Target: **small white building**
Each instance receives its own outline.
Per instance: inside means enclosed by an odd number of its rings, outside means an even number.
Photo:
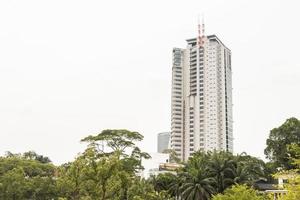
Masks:
[[[149,159],[143,159],[142,162],[143,167],[144,165],[144,170],[142,171],[140,175],[141,177],[146,179],[150,177],[152,175],[157,175],[160,173],[165,173],[159,170],[160,163],[168,163],[169,161],[169,154],[161,153],[150,153],[151,158]]]

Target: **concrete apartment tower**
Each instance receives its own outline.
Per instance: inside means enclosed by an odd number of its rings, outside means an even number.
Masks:
[[[176,48],[173,49],[172,83],[171,132],[171,146],[182,160],[186,161],[193,152],[200,150],[205,151],[222,150],[232,152],[233,148],[232,91],[231,51],[223,44],[217,36],[213,35],[204,36],[204,24],[198,26],[198,38],[187,39],[187,45],[186,49]]]

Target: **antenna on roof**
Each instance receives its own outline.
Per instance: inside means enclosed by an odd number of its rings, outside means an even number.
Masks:
[[[202,37],[205,37],[205,27],[204,18],[204,14],[202,14]]]
[[[203,42],[202,41],[202,36],[201,29],[200,18],[198,14],[198,29],[197,44],[199,49],[201,47]]]

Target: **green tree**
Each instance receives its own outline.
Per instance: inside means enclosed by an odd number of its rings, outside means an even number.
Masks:
[[[61,197],[63,197],[72,200],[79,200],[82,195],[83,197],[84,189],[83,185],[85,182],[86,178],[84,173],[83,173],[86,167],[86,160],[81,157],[79,157],[73,162],[69,162],[71,163],[64,164],[58,168],[58,173],[57,186],[60,198]]]
[[[264,173],[265,177],[269,183],[275,183],[276,185],[277,181],[275,178],[274,180],[274,175],[275,174],[279,171],[278,170],[277,165],[273,162],[268,162],[266,163],[265,164],[264,169]]]
[[[295,144],[300,145],[300,122],[298,119],[294,118],[289,118],[291,119],[286,120],[286,122],[279,127],[271,130],[269,137],[266,142],[267,146],[264,152],[265,152],[266,157],[276,164],[276,166],[285,169],[291,169],[295,168],[290,157],[288,149],[288,146],[294,143]]]
[[[288,144],[288,148],[289,158],[293,165],[299,170],[300,168],[300,144],[293,143],[289,145]]]
[[[140,179],[136,178],[133,183],[128,192],[128,200],[172,200],[172,199],[165,191],[157,192],[155,191],[153,186],[150,182],[143,179]]]
[[[289,183],[287,184],[285,184],[285,189],[287,190],[287,194],[283,196],[282,197],[280,200],[299,200],[300,198],[300,175],[297,175],[291,179],[289,179]]]
[[[112,129],[103,130],[103,131],[95,136],[88,136],[81,141],[88,142],[90,147],[95,147],[97,150],[99,156],[104,156],[108,155],[113,154],[117,155],[117,159],[120,160],[118,172],[118,176],[121,186],[122,186],[120,190],[121,194],[121,198],[126,198],[130,179],[135,176],[135,173],[143,169],[142,164],[141,166],[142,159],[146,159],[150,158],[150,155],[142,151],[136,146],[136,142],[142,141],[143,137],[140,133],[123,129],[118,129],[110,130]]]
[[[246,154],[247,153],[242,153],[242,154],[235,156],[234,155],[235,165],[233,182],[236,184],[246,184],[249,186],[253,186],[253,184],[257,181],[261,179],[265,179],[265,167],[266,169],[265,163],[261,160],[259,159]]]
[[[280,200],[296,200],[300,199],[300,153],[300,145],[294,143],[288,146],[288,150],[290,155],[290,160],[295,167],[296,169],[286,171],[282,171],[277,174],[277,175],[281,175],[280,174],[285,176],[288,177],[288,183],[285,183],[283,188],[287,190],[287,194],[281,197]]]
[[[228,187],[233,184],[234,180],[235,167],[235,161],[233,155],[229,153],[225,152],[218,152],[214,151],[213,153],[209,153],[210,157],[210,159],[208,163],[208,168],[210,175],[211,176],[215,178],[216,182],[217,193],[218,192],[222,192]]]
[[[265,177],[264,171],[265,169],[265,163],[261,160],[250,156],[244,153],[240,155],[235,156],[227,152],[216,152],[218,151],[203,153],[205,152],[198,151],[193,154],[185,165],[183,169],[178,172],[177,178],[169,187],[168,194],[178,194],[176,196],[185,199],[199,199],[197,198],[208,199],[212,194],[221,193],[226,189],[237,183],[244,184],[251,186],[258,180]]]
[[[177,181],[176,175],[175,175],[171,173],[163,173],[156,176],[154,176],[154,175],[149,178],[149,182],[154,186],[155,191],[161,192],[162,191],[168,191],[173,182]]]
[[[104,156],[98,155],[96,149],[90,147],[72,163],[66,166],[62,166],[60,170],[60,174],[58,180],[58,186],[60,190],[60,196],[66,198],[74,200],[78,200],[83,198],[100,199],[109,199],[112,195],[115,189],[115,196],[121,188],[113,188],[110,184],[113,183],[119,185],[117,180],[120,180],[117,177],[118,172],[122,173],[120,166],[120,161],[117,154],[111,154],[108,156]]]
[[[213,197],[212,200],[263,200],[264,198],[260,195],[253,189],[252,189],[245,185],[234,185],[233,187],[225,190],[224,194],[219,194]]]
[[[182,199],[185,200],[206,200],[210,199],[211,195],[215,193],[215,190],[213,186],[215,184],[215,180],[211,177],[207,177],[207,174],[202,169],[198,169],[193,172],[194,173],[188,174],[185,177],[185,178],[184,182],[180,188],[181,192]]]
[[[128,191],[136,177],[136,173],[143,169],[141,162],[142,159],[146,159],[150,157],[147,153],[143,152],[136,146],[135,142],[141,141],[143,137],[141,134],[123,129],[117,130],[105,130],[95,136],[88,136],[81,141],[87,142],[88,146],[86,150],[76,158],[74,162],[60,168],[60,174],[58,180],[58,185],[60,189],[60,197],[75,200],[84,198],[87,199],[115,200],[123,200],[128,199]]]
[[[30,195],[31,192],[29,187],[28,189],[29,184],[26,180],[25,178],[25,174],[22,168],[15,168],[8,171],[0,177],[0,199],[6,199],[17,200],[27,198],[32,195]]]
[[[182,183],[180,187],[181,197],[184,200],[206,200],[210,199],[210,196],[216,192],[215,188],[216,184],[216,179],[212,176],[211,175],[208,170],[208,159],[210,155],[200,152],[196,152],[194,156],[190,158],[182,172],[179,172],[179,175],[181,178]]]
[[[0,199],[16,200],[21,199],[25,199],[42,200],[52,199],[56,197],[56,182],[54,177],[56,168],[51,163],[47,163],[41,162],[35,159],[26,158],[20,154],[8,154],[4,157],[0,157]]]
[[[51,163],[51,161],[48,157],[41,155],[40,155],[33,151],[29,151],[24,153],[23,152],[23,157],[26,159],[32,160],[36,160],[42,163]]]
[[[140,133],[123,129],[106,129],[108,130],[104,130],[100,133],[95,136],[90,135],[80,141],[87,142],[91,145],[94,145],[98,147],[99,151],[103,152],[101,153],[107,152],[104,148],[109,147],[108,152],[114,152],[118,151],[122,153],[124,153],[126,149],[133,148],[133,150],[136,146],[135,142],[139,142],[139,141],[143,140],[143,136]]]

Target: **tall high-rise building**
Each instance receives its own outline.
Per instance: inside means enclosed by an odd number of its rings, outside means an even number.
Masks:
[[[226,47],[216,35],[211,35],[205,36],[199,26],[199,34],[197,38],[187,39],[187,46],[185,49],[177,48],[173,48],[172,87],[171,146],[182,160],[187,160],[192,153],[199,150],[205,151],[222,150],[232,152],[233,148],[232,91],[231,51]]]
[[[157,152],[159,153],[163,153],[165,149],[166,150],[169,149],[170,139],[170,134],[172,133],[168,132],[161,132],[163,133],[159,133],[157,137]]]

